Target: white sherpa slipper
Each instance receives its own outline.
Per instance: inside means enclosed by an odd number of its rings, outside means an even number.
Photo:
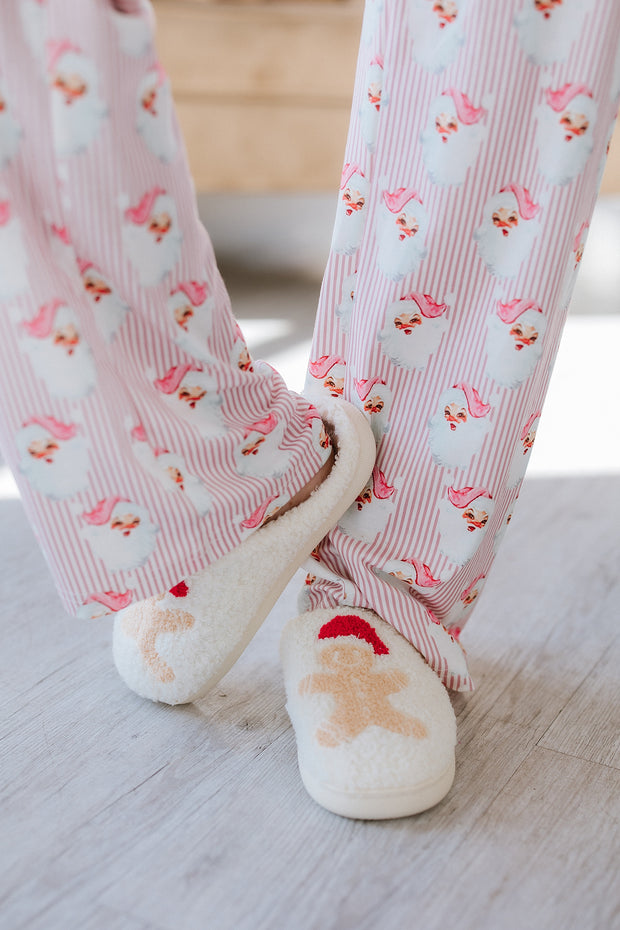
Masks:
[[[436,804],[449,792],[455,773],[456,721],[447,691],[416,649],[393,628],[372,611],[346,607],[311,610],[289,622],[282,633],[281,652],[287,696],[287,709],[296,733],[301,778],[310,796],[326,809],[342,816],[361,819],[386,819],[416,814]]]
[[[131,605],[117,614],[114,627],[113,648],[116,667],[124,682],[139,695],[169,704],[186,703],[198,699],[208,692],[232,666],[253,637],[293,575],[362,489],[373,467],[376,451],[373,434],[363,414],[350,403],[339,401],[317,405],[322,417],[333,426],[337,452],[331,472],[310,498],[260,529],[221,559],[177,585],[167,593]]]

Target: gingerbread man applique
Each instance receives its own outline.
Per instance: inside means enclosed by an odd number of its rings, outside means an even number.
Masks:
[[[172,682],[175,678],[175,673],[156,651],[156,640],[159,635],[165,633],[176,633],[191,628],[196,620],[189,612],[174,608],[152,610],[151,603],[160,601],[166,596],[163,594],[142,603],[146,608],[142,610],[136,609],[122,620],[123,630],[127,636],[136,639],[137,645],[146,666],[157,679],[163,682]],[[177,597],[187,596],[187,587],[185,582],[181,582],[169,591]]]
[[[352,740],[370,726],[375,725],[395,733],[422,739],[427,736],[427,729],[420,720],[396,709],[390,702],[388,696],[402,690],[408,683],[408,676],[400,670],[376,670],[376,656],[388,654],[389,650],[368,622],[356,615],[338,615],[320,629],[318,639],[334,640],[322,648],[319,660],[326,671],[307,675],[299,684],[299,695],[326,693],[333,695],[335,704],[332,714],[316,731],[315,736],[319,745],[333,747]]]

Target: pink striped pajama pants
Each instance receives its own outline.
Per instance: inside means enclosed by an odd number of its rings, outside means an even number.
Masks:
[[[108,0],[13,0],[3,5],[0,41],[0,305],[2,313],[0,440],[66,607],[81,616],[96,617],[171,587],[230,550],[310,480],[330,451],[313,399],[342,394],[367,412],[377,443],[377,463],[367,487],[314,554],[302,594],[305,606],[371,606],[415,644],[448,687],[467,691],[472,685],[458,637],[484,585],[523,479],[588,228],[620,95],[620,6],[607,0],[367,0],[349,134],[332,247],[320,300],[305,399],[292,393],[270,366],[250,360],[200,222],[167,81],[152,47],[150,11],[137,2],[137,12],[116,11]]]

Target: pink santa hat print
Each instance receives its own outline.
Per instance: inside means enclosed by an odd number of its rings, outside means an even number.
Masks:
[[[409,201],[415,200],[422,205],[422,202],[416,191],[411,188],[400,188],[391,193],[387,191],[383,191],[383,200],[389,211],[395,214],[400,213]]]
[[[447,95],[452,97],[459,121],[465,125],[472,125],[480,121],[486,116],[487,112],[483,107],[476,108],[472,104],[467,95],[456,89],[457,88],[450,87],[443,92],[442,96]]]
[[[440,579],[434,577],[428,565],[417,559],[413,558],[409,558],[402,561],[409,564],[414,568],[415,574],[415,584],[420,587],[436,587],[441,583]]]
[[[354,383],[357,394],[362,402],[366,400],[375,386],[386,387],[386,382],[378,377],[361,380],[356,379]]]
[[[203,371],[202,367],[191,363],[171,367],[163,377],[154,381],[155,387],[163,393],[170,395],[177,391],[186,374],[190,371]]]
[[[47,42],[48,62],[48,70],[51,74],[55,70],[61,57],[68,52],[73,52],[77,54],[82,54],[82,49],[70,41],[66,40],[50,40]]]
[[[311,375],[316,378],[324,378],[335,365],[345,365],[346,361],[343,357],[334,355],[323,355],[318,359],[310,362],[308,367]]]
[[[546,88],[545,95],[548,104],[555,112],[559,113],[563,112],[576,97],[581,96],[592,98],[592,92],[585,84],[572,84],[568,82],[555,91],[550,88]]]
[[[532,310],[542,313],[541,307],[534,301],[521,298],[517,298],[505,303],[499,300],[497,304],[498,310],[498,315],[503,322],[507,324],[512,324],[525,312]]]
[[[59,307],[64,305],[63,301],[59,299],[55,299],[41,306],[36,316],[31,321],[22,321],[21,326],[27,331],[29,335],[35,338],[42,339],[49,337],[51,334],[56,313]]]
[[[260,526],[264,518],[271,503],[279,496],[275,494],[266,499],[252,514],[241,522],[241,526],[245,529],[254,529]]]
[[[440,317],[448,308],[447,303],[439,303],[434,300],[431,295],[425,294],[418,292],[413,292],[400,298],[401,301],[412,301],[416,303],[423,316],[430,319]]]
[[[278,420],[272,412],[266,417],[244,428],[244,440],[253,432],[257,432],[265,436],[269,435],[274,430],[278,423]]]
[[[194,308],[198,307],[207,299],[208,289],[206,282],[192,281],[181,282],[175,290],[171,292],[171,297],[183,292]]]
[[[110,522],[114,509],[118,503],[125,502],[129,499],[117,496],[101,499],[92,511],[83,513],[82,517],[90,526],[102,526]]]
[[[467,383],[458,383],[452,386],[454,388],[462,390],[465,395],[468,410],[471,416],[475,418],[480,418],[486,416],[492,409],[490,405],[483,402],[477,390]]]
[[[519,213],[522,219],[527,220],[533,219],[540,211],[541,207],[534,202],[527,188],[521,185],[511,183],[501,188],[500,193],[512,192],[516,200]]]
[[[77,430],[76,425],[72,423],[66,424],[50,416],[33,416],[24,422],[23,426],[27,427],[31,425],[39,425],[53,437],[62,441],[66,441],[76,436]]]
[[[396,488],[394,486],[390,486],[386,480],[383,472],[375,465],[372,472],[372,488],[375,498],[379,500],[387,500],[391,498],[395,492]]]
[[[133,594],[131,591],[120,592],[110,591],[91,594],[84,602],[85,605],[93,603],[98,603],[105,607],[112,612],[116,612],[125,608],[132,602]]]
[[[11,218],[11,210],[9,200],[0,201],[0,226],[3,226],[7,224]]]
[[[366,177],[358,165],[350,163],[345,163],[341,176],[340,189],[343,190],[350,184],[351,180],[354,176],[358,176],[363,179]]]
[[[449,487],[447,492],[450,502],[456,507],[460,509],[464,509],[470,505],[479,498],[486,498],[492,501],[492,496],[486,488],[482,487],[468,487],[457,489],[453,487]]]
[[[535,422],[542,415],[540,410],[531,415],[521,431],[520,438],[523,443],[526,440],[527,436]]]
[[[155,202],[159,196],[165,195],[166,191],[162,188],[155,186],[144,194],[139,202],[136,206],[127,208],[124,214],[126,220],[136,225],[144,225],[151,215]]]

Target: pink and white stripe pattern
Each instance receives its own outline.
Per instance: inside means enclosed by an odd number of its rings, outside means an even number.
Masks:
[[[533,0],[500,3],[488,0],[435,4],[428,0],[368,0],[345,161],[365,178],[363,236],[357,250],[344,250],[346,216],[339,207],[337,229],[323,285],[312,355],[346,358],[344,396],[356,403],[356,382],[384,383],[389,394],[388,431],[379,434],[377,465],[394,491],[389,513],[377,498],[358,503],[320,545],[304,595],[309,607],[328,607],[341,603],[371,608],[395,626],[419,649],[449,688],[467,691],[472,685],[457,639],[487,575],[517,497],[562,330],[577,262],[574,245],[592,213],[618,97],[611,83],[620,30],[620,7],[606,0],[534,4]],[[367,85],[376,60],[381,60],[383,93],[371,146],[368,142],[366,100],[377,93]],[[500,330],[499,304],[542,309],[543,326],[532,313],[519,330],[517,317]],[[447,307],[438,330],[413,301],[400,298],[426,294]],[[483,417],[458,396],[457,385],[468,385],[491,410]],[[401,227],[386,223],[386,196],[392,198]],[[354,280],[355,295],[345,318],[341,308]],[[432,583],[413,569],[411,560],[427,566]],[[486,492],[460,509],[450,499],[468,501],[477,490]],[[555,91],[556,115],[550,120],[547,101]],[[424,237],[416,251],[407,242]],[[375,506],[377,519],[362,516]]]

